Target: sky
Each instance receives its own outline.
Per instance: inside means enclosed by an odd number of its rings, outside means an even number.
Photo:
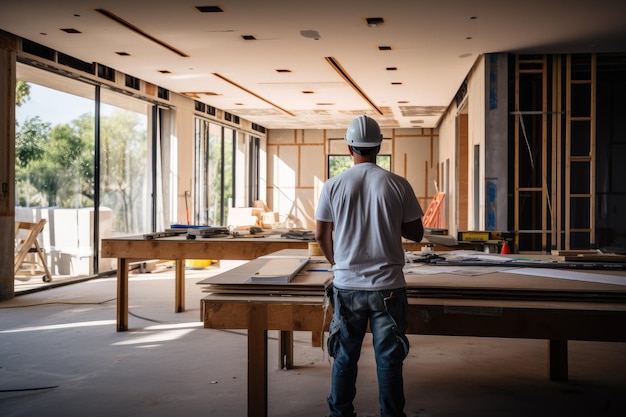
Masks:
[[[28,117],[39,115],[44,122],[48,122],[54,125],[70,121],[85,113],[89,113],[94,114],[94,101],[37,85],[30,82],[30,98],[21,106],[16,108],[16,119],[20,124]]]

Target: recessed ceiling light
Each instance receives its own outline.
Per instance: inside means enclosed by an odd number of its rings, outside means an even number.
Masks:
[[[407,104],[410,102],[407,100],[401,100],[403,101],[399,101],[396,103],[401,104]]]
[[[370,18],[366,18],[367,26],[371,28],[376,28],[380,26],[384,23],[384,19],[380,17],[372,17]]]
[[[72,28],[61,28],[60,30],[70,34],[80,34],[81,32],[76,29]]]
[[[462,53],[464,54],[460,54],[459,57],[460,58],[466,58],[472,56],[472,53]]]
[[[238,103],[233,103],[238,106],[243,106],[244,104],[245,103],[236,102]]]
[[[424,120],[420,119],[418,120],[411,120],[410,123],[417,124],[425,123],[424,122]]]
[[[171,71],[167,70],[159,70],[157,71],[163,74],[171,74]]]
[[[378,49],[382,51],[385,51],[393,49],[390,47],[392,46],[379,46]]]
[[[283,73],[291,73],[292,71],[288,69],[276,69],[276,72]]]
[[[468,19],[473,20],[475,20],[479,17],[475,16],[472,16]]]
[[[387,67],[386,70],[389,71],[396,71],[397,69],[397,67]]]
[[[334,104],[336,103],[325,102],[321,102],[323,103],[316,103],[316,105],[323,106],[335,105]]]
[[[390,84],[395,85],[401,85],[404,83],[400,82],[393,82]]]
[[[314,30],[303,30],[301,31],[300,32],[301,36],[308,38],[315,39],[313,40],[318,40],[322,37],[321,36],[318,31]]]
[[[121,56],[130,56],[130,54],[126,52],[120,51],[119,51],[115,52],[115,53]]]
[[[464,39],[469,40],[473,39],[472,38],[471,36],[468,36]]]
[[[305,90],[301,92],[304,94],[314,94],[314,91],[309,90]]]
[[[242,35],[242,38],[245,40],[256,40],[256,38],[252,35]]]
[[[219,13],[224,11],[218,6],[214,5],[215,6],[196,6],[196,9],[203,13]]]

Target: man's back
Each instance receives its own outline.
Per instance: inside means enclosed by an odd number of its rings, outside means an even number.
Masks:
[[[334,286],[346,289],[389,289],[405,286],[402,271],[404,257],[401,241],[401,225],[421,217],[423,213],[408,182],[403,178],[379,167],[373,163],[360,163],[338,176],[327,181],[321,196],[316,219],[334,223],[334,241],[335,271]]]

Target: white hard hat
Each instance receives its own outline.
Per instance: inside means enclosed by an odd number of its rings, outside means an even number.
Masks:
[[[366,148],[379,146],[383,140],[379,125],[375,120],[367,116],[363,115],[353,120],[348,127],[345,136],[345,140],[347,144],[353,147],[364,147]]]

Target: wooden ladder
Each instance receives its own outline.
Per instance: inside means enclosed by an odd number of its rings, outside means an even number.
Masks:
[[[19,221],[15,223],[15,228],[16,248],[14,260],[14,275],[17,275],[23,264],[27,264],[26,257],[29,252],[34,252],[41,263],[45,274],[42,278],[44,282],[51,282],[52,276],[48,268],[44,251],[39,244],[37,240],[46,223],[45,218],[36,223]],[[21,236],[25,233],[27,233],[25,237]]]

